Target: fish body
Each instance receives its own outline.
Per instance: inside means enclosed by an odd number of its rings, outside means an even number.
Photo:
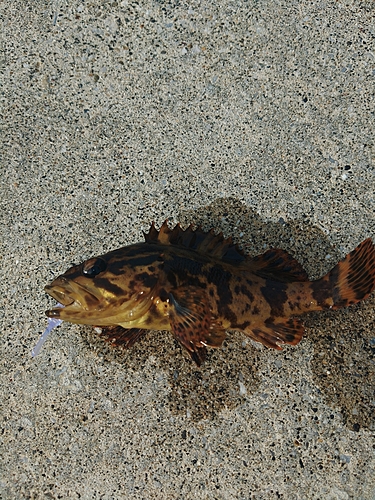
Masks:
[[[152,225],[149,233],[145,234],[145,242],[124,247],[92,259],[72,268],[45,287],[46,291],[65,307],[47,311],[47,316],[75,323],[100,326],[113,344],[130,347],[148,330],[170,330],[199,366],[205,358],[207,347],[220,347],[226,336],[226,330],[240,330],[248,336],[268,347],[280,349],[282,344],[296,345],[302,338],[304,330],[300,315],[309,311],[340,308],[367,298],[375,287],[375,249],[371,240],[367,239],[325,276],[319,280],[311,281],[299,263],[285,251],[273,249],[255,258],[247,256],[229,239],[225,240],[220,232],[217,236],[212,230],[207,233],[189,228],[183,231],[179,225],[170,230],[165,221],[159,231]]]

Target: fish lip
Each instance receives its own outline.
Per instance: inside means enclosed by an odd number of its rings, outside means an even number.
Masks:
[[[88,294],[99,303],[99,299],[92,292],[85,287],[63,277],[58,277],[50,284],[44,287],[45,292],[57,301],[61,305],[52,309],[45,311],[46,317],[65,320],[64,319],[82,310],[83,309],[88,309],[81,303],[79,294],[83,291]]]
[[[67,293],[65,288],[59,286],[53,285],[46,285],[44,289],[45,291],[64,307],[67,306],[71,305],[74,301],[73,297],[72,297]],[[54,312],[54,309],[50,310]]]
[[[59,319],[61,311],[63,308],[59,307],[61,308],[56,308],[49,310],[45,311],[45,313],[48,318],[52,318]]]
[[[61,285],[52,283],[51,285],[46,285],[44,288],[45,292],[55,299],[61,306],[45,311],[46,316],[49,318],[60,319],[61,313],[66,307],[70,306],[75,303],[74,298],[70,296],[67,292],[66,287]]]
[[[55,279],[51,284],[44,287],[45,292],[51,296],[64,306],[70,305],[74,302],[80,302],[73,298],[76,294],[80,295],[83,291],[88,294],[94,299],[99,301],[101,299],[91,289],[83,285],[72,280],[67,279],[62,276]]]

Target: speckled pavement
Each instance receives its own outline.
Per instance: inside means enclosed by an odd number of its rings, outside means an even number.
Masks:
[[[237,332],[230,336],[221,350],[211,350],[205,364],[198,370],[167,332],[151,332],[128,352],[113,350],[89,328],[64,323],[51,334],[40,355],[33,359],[30,352],[46,325],[45,311],[53,302],[43,291],[44,285],[71,265],[114,248],[141,240],[151,221],[201,225],[229,234],[252,256],[272,246],[287,249],[303,263],[311,278],[318,278],[366,237],[375,238],[374,81],[375,75],[374,2],[239,0],[214,2],[118,1],[14,1],[2,4],[2,110],[0,198],[1,448],[0,499],[276,499],[373,500],[375,496],[375,295],[351,308],[305,316],[306,336],[300,344],[278,352],[259,347]]]

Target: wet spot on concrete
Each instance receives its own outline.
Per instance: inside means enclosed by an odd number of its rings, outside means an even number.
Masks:
[[[250,344],[243,345],[244,336],[238,332],[233,332],[228,335],[228,339],[220,349],[208,349],[207,359],[199,369],[169,332],[147,332],[144,337],[130,349],[115,348],[103,341],[91,327],[81,327],[82,334],[90,344],[91,348],[97,350],[105,361],[112,363],[116,362],[122,365],[126,364],[126,369],[130,371],[138,371],[145,367],[150,356],[154,356],[159,369],[165,371],[168,375],[170,390],[166,403],[173,414],[183,416],[188,415],[191,420],[197,422],[201,420],[214,420],[223,410],[235,408],[243,403],[245,396],[257,392],[259,385],[259,379],[257,373],[262,360],[268,353],[264,350],[254,350]],[[238,359],[242,360],[239,366]],[[241,388],[246,387],[245,392]]]
[[[374,399],[375,377],[375,321],[373,312],[375,308],[375,298],[373,297],[361,303],[340,311],[310,314],[304,323],[310,327],[309,336],[313,341],[315,353],[312,362],[312,366],[314,381],[323,393],[328,405],[341,409],[345,425],[351,430],[357,431],[361,428],[375,431],[375,414]]]

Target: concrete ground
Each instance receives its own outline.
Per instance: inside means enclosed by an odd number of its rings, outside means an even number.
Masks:
[[[215,3],[208,1],[23,1],[3,2],[3,42],[1,164],[1,256],[0,299],[1,343],[1,499],[289,499],[370,500],[375,498],[375,312],[375,297],[343,311],[310,314],[305,318],[306,336],[299,345],[276,352],[255,345],[238,332],[230,336],[222,349],[211,352],[201,370],[194,366],[169,334],[153,331],[128,352],[114,351],[90,329],[65,323],[52,333],[40,355],[33,359],[30,352],[47,323],[44,311],[54,302],[44,294],[43,286],[73,263],[140,240],[151,222],[192,223],[225,231],[254,256],[272,246],[287,249],[302,262],[312,279],[322,275],[366,237],[375,237],[374,82],[375,75],[374,6],[372,1],[223,0]]]

